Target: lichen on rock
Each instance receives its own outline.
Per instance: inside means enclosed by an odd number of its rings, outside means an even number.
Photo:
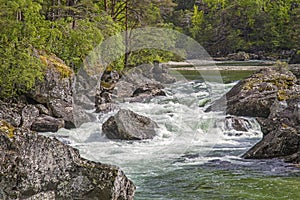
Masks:
[[[0,148],[1,152],[0,163],[0,199],[92,199],[115,200],[120,199],[129,200],[133,199],[135,188],[133,184],[118,167],[94,162],[86,160],[80,157],[78,150],[68,146],[57,140],[42,136],[23,128],[17,128],[13,129],[7,122],[0,121]]]
[[[264,159],[269,158],[281,158],[288,162],[300,163],[300,88],[299,81],[295,75],[285,67],[282,68],[276,67],[258,71],[249,77],[241,81],[236,85],[225,95],[219,100],[215,101],[213,106],[210,107],[207,111],[217,109],[221,106],[225,107],[224,102],[227,102],[226,113],[231,115],[242,116],[255,117],[260,125],[264,135],[262,140],[244,154],[244,158]]]

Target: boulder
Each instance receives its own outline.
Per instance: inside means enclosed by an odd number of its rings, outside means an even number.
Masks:
[[[298,52],[295,52],[292,56],[289,61],[289,64],[300,64],[300,51],[296,51]]]
[[[74,122],[73,109],[73,105],[61,99],[55,99],[49,101],[49,107],[54,117],[59,118],[63,118],[65,122],[65,128],[71,129],[76,127]]]
[[[298,85],[297,77],[293,73],[282,67],[278,67],[276,68],[264,69],[259,71],[247,78],[241,81],[236,85],[224,96],[219,100],[218,100],[207,110],[217,110],[223,107],[228,114],[240,116],[256,117],[259,124],[264,135],[261,141],[242,156],[246,158],[262,159],[269,158],[282,158],[286,161],[291,162],[300,162],[300,85]],[[227,108],[226,106],[226,102],[227,99]]]
[[[225,130],[230,131],[230,130],[241,131],[246,132],[252,127],[250,122],[247,119],[239,117],[233,116],[229,116],[225,117]]]
[[[64,77],[62,73],[53,65],[49,63],[48,62],[48,66],[44,76],[44,80],[40,81],[38,81],[34,88],[26,95],[38,103],[46,105],[49,101],[50,100],[56,99],[60,99],[70,103],[72,102],[72,87],[73,73],[72,73],[68,76]],[[64,67],[67,68],[67,66]]]
[[[39,116],[39,112],[38,108],[37,108],[33,105],[28,105],[24,107],[22,111],[22,118],[23,124],[22,122],[22,127],[26,128],[30,128],[32,124],[35,119],[35,118]]]
[[[296,84],[298,79],[289,71],[285,70],[282,71],[277,69],[270,68],[266,68],[258,71],[254,74],[247,78],[241,81],[236,85],[224,96],[220,99],[214,102],[206,111],[216,111],[225,110],[227,114],[235,115],[239,116],[258,117],[262,117],[267,118],[270,114],[272,105],[277,101],[283,101],[287,99],[294,94],[300,93],[300,86]]]
[[[129,110],[122,109],[118,111],[118,113],[113,116],[112,116],[102,125],[102,129],[103,133],[104,134],[110,139],[133,140],[153,139],[156,135],[156,130],[154,130],[158,127],[156,123],[149,118],[135,113]]]
[[[176,80],[175,78],[168,73],[168,71],[164,65],[159,65],[158,63],[154,63],[154,66],[152,70],[151,71],[153,75],[153,78],[157,81],[161,83],[168,84],[174,83]]]
[[[300,132],[298,128],[298,132],[295,128],[287,126],[283,125],[285,126],[280,126],[275,130],[265,135],[263,139],[243,155],[244,158],[258,159],[275,158],[281,157],[282,158],[289,157],[293,155],[294,157],[297,155],[299,160],[300,156]]]
[[[120,199],[129,200],[133,199],[135,188],[133,184],[118,167],[94,162],[86,160],[80,157],[78,150],[64,144],[57,140],[42,136],[23,128],[14,128],[1,120],[0,125],[0,147],[1,151],[0,168],[0,197],[3,199],[91,199],[116,200]]]
[[[64,128],[69,129],[75,128],[79,126],[83,123],[90,121],[94,118],[90,115],[78,105],[71,105],[68,103],[64,101],[59,99],[55,99],[55,100],[49,102],[49,106],[51,111],[52,112],[54,117],[58,118],[62,118],[64,120],[65,124]]]
[[[34,106],[38,109],[40,114],[51,115],[51,113],[47,107],[41,104],[35,104]]]
[[[0,101],[0,120],[4,120],[8,122],[14,126],[17,127],[21,125],[22,121],[22,116],[21,116],[24,105],[23,103],[17,104],[16,104],[12,102],[6,102]]]
[[[95,107],[95,101],[94,97],[89,97],[88,95],[80,94],[74,94],[77,96],[73,99],[75,100],[74,103],[79,106],[80,106],[84,109],[89,110],[93,110]]]
[[[74,83],[73,100],[76,105],[80,106],[85,109],[91,110],[95,108],[95,101],[96,91],[98,84],[98,76],[94,75],[95,71],[91,74],[88,73],[84,68],[80,68],[78,72],[76,74]]]
[[[121,76],[111,72],[106,72],[102,74],[100,86],[97,92],[95,103],[96,105],[96,112],[107,112],[114,108],[118,106],[111,106],[111,104],[115,104],[119,102],[142,102],[147,101],[151,99],[155,96],[164,96],[166,95],[162,88],[164,88],[163,84],[167,84],[172,83],[177,80],[169,74],[167,68],[155,63],[155,65],[149,64],[142,65],[127,71]]]
[[[246,61],[250,59],[250,55],[248,53],[244,52],[240,52],[236,53],[228,54],[227,56],[229,60],[240,61]]]
[[[123,76],[121,80],[117,83],[111,93],[114,96],[113,100],[115,99],[118,101],[123,100],[121,101],[126,101],[130,102],[132,100],[131,98],[137,99],[141,99],[142,102],[144,97],[146,99],[150,99],[156,96],[164,96],[166,95],[163,90],[164,87],[162,83],[150,77],[150,75],[146,76],[144,75],[145,71],[139,71],[143,69],[136,68],[138,69],[134,69]],[[152,73],[148,71],[148,73],[150,73],[151,74]],[[142,97],[140,98],[135,98],[137,97]],[[151,64],[149,67],[150,68]]]
[[[64,121],[63,119],[55,118],[50,116],[44,115],[41,116],[34,119],[36,120],[32,123],[31,127],[31,130],[39,132],[57,132],[59,129],[64,127],[65,126]]]
[[[263,139],[247,152],[243,157],[246,158],[272,158],[281,157],[289,161],[294,161],[300,160],[300,95],[297,97],[293,97],[287,100],[284,105],[274,106],[270,116],[267,118],[259,118],[258,121],[260,124],[264,135]]]
[[[74,87],[75,76],[71,69],[60,59],[53,55],[44,55],[40,56],[42,61],[47,65],[47,68],[44,76],[44,80],[38,81],[34,88],[26,95],[28,99],[30,99],[32,103],[47,106],[40,114],[46,114],[56,118],[62,118],[65,122],[65,128],[69,129],[77,127],[83,123],[91,120],[88,114],[79,106],[83,105],[77,102],[78,98],[74,97],[74,95],[80,95],[74,91],[74,88],[79,90],[80,88]],[[75,103],[78,103],[76,107],[75,109]],[[83,115],[78,115],[77,113],[81,113]]]
[[[134,90],[132,95],[133,97],[140,96],[166,96],[166,94],[163,90],[162,92],[163,86],[160,84],[146,84],[144,85],[139,87]]]

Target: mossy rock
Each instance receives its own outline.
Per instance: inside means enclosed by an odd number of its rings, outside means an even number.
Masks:
[[[9,138],[13,138],[15,137],[14,132],[15,128],[10,124],[5,121],[1,120],[0,121],[0,132],[1,132],[5,133],[8,137]]]
[[[115,83],[108,82],[102,81],[101,80],[101,85],[104,89],[108,90],[112,90],[115,86]]]
[[[280,101],[284,101],[288,99],[289,99],[289,97],[286,92],[287,91],[282,90],[278,90],[277,95],[277,99]]]
[[[63,61],[53,54],[48,55],[46,54],[42,54],[44,55],[40,55],[40,59],[45,66],[50,67],[54,67],[54,69],[60,73],[63,79],[64,78],[71,77],[73,74],[73,70],[64,63]]]

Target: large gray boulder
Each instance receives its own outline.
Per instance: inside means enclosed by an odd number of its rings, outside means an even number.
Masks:
[[[118,167],[94,162],[86,160],[80,157],[78,150],[68,146],[55,139],[48,138],[37,134],[26,129],[18,128],[14,128],[4,121],[0,121],[0,147],[1,151],[0,168],[0,199],[44,199],[48,200],[61,199],[88,199],[111,200],[120,200],[118,199],[130,200],[134,198],[135,187],[133,184]]]
[[[133,140],[153,139],[156,135],[156,130],[154,130],[158,127],[156,123],[149,118],[135,113],[129,110],[122,109],[118,111],[118,113],[113,116],[110,117],[102,126],[102,130],[105,135],[110,139]]]
[[[22,110],[22,118],[23,124],[22,122],[22,127],[26,128],[30,128],[32,124],[39,115],[40,113],[39,114],[39,109],[37,108],[33,105],[29,105],[25,106]]]
[[[217,110],[224,107],[227,113],[233,115],[242,116],[255,117],[260,125],[264,135],[261,141],[242,156],[245,158],[261,159],[270,158],[282,158],[288,162],[300,163],[300,85],[298,85],[297,77],[291,72],[284,68],[276,68],[264,69],[259,71],[247,78],[241,81],[235,86],[224,96],[219,100],[218,100],[207,110]],[[227,108],[225,103],[227,99]]]
[[[43,60],[47,66],[44,76],[44,80],[38,80],[34,88],[25,96],[34,104],[45,105],[49,112],[49,116],[57,118],[62,118],[65,122],[65,128],[74,128],[79,126],[85,122],[91,121],[91,117],[87,114],[79,115],[76,113],[85,113],[85,111],[75,99],[74,95],[78,95],[73,89],[79,89],[74,87],[75,76],[72,70],[60,59],[53,55],[45,55],[41,56]]]
[[[244,158],[274,158],[279,157],[284,159],[289,162],[293,162],[300,163],[300,95],[297,97],[292,97],[283,103],[277,102],[281,105],[273,105],[271,115],[267,118],[258,118],[258,122],[260,123],[264,135],[263,139],[247,152],[245,153]]]
[[[23,102],[17,104],[13,102],[9,101],[1,101],[0,99],[0,120],[4,120],[8,122],[14,126],[21,126],[22,120],[22,111],[25,105]]]
[[[278,101],[282,101],[286,100],[294,94],[300,93],[300,86],[296,84],[298,79],[289,71],[284,69],[282,70],[269,68],[260,70],[246,79],[242,80],[236,85],[224,96],[220,99],[214,102],[206,111],[214,111],[225,110],[227,114],[235,115],[240,116],[259,117],[263,117],[267,118],[271,112],[271,108],[274,103]]]

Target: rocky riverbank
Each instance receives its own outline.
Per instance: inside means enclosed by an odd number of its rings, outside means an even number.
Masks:
[[[61,128],[73,129],[79,126],[83,123],[93,120],[93,116],[88,113],[84,110],[85,106],[89,106],[88,101],[94,108],[95,89],[93,94],[85,93],[84,97],[78,94],[74,95],[75,75],[60,59],[53,55],[42,55],[41,59],[46,65],[44,80],[38,81],[33,89],[27,93],[15,98],[0,100],[0,147],[1,151],[0,164],[0,199],[110,199],[134,199],[135,186],[124,174],[118,167],[89,161],[81,158],[77,150],[61,142],[54,138],[50,138],[39,135],[35,132],[55,132]],[[81,86],[88,81],[83,79],[81,82],[77,82],[77,87]]]
[[[122,74],[121,75],[114,71],[105,71],[101,79],[100,88],[98,88],[95,100],[96,104],[96,112],[107,112],[112,110],[116,108],[118,103],[123,102],[146,102],[155,96],[164,96],[166,95],[163,89],[165,84],[175,83],[173,82],[177,81],[169,74],[167,70],[157,63],[153,64],[146,64],[137,68],[130,69]]]
[[[91,121],[92,116],[85,112],[83,108],[74,104],[73,93],[73,88],[75,75],[63,62],[63,61],[53,55],[40,57],[47,66],[44,76],[44,79],[37,82],[31,91],[16,98],[8,99],[0,101],[0,119],[4,120],[16,127],[27,128],[39,132],[55,132],[61,128],[68,128],[66,129],[74,128],[85,122]]]
[[[80,157],[78,150],[70,147],[54,139],[38,135],[38,134],[27,129],[21,128],[15,128],[4,121],[0,121],[0,147],[1,151],[0,168],[0,199],[100,199],[133,199],[135,188],[133,184],[118,167],[89,161]]]
[[[293,66],[289,69],[284,65],[277,65],[277,67],[259,70],[251,76],[241,81],[236,85],[224,96],[219,100],[215,101],[212,106],[207,109],[207,111],[216,110],[226,110],[226,113],[231,115],[242,116],[255,117],[261,126],[262,131],[264,135],[263,139],[242,156],[245,158],[261,159],[270,158],[281,158],[288,162],[300,163],[300,95],[299,74],[298,74],[300,66],[298,65]]]

